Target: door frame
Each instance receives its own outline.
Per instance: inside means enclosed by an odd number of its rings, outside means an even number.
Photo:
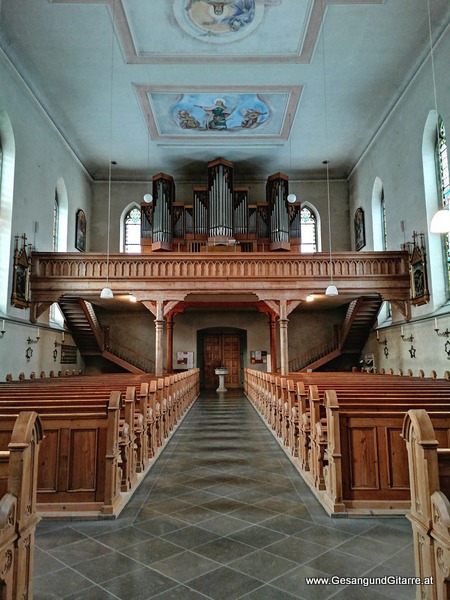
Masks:
[[[197,355],[198,359],[197,364],[200,370],[200,386],[204,388],[204,338],[208,335],[221,335],[226,334],[239,336],[240,344],[240,379],[241,389],[244,385],[244,357],[246,356],[247,348],[247,330],[231,327],[211,327],[197,330]]]

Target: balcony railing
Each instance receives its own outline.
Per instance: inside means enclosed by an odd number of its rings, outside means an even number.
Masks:
[[[127,293],[131,290],[144,292],[194,290],[218,292],[245,292],[262,291],[266,293],[273,289],[273,299],[277,299],[277,292],[283,291],[295,292],[298,297],[308,293],[323,293],[332,278],[340,293],[359,295],[370,293],[380,293],[383,297],[396,300],[409,300],[409,266],[407,253],[403,252],[354,253],[350,252],[333,254],[331,264],[327,253],[305,254],[279,253],[239,254],[231,252],[216,254],[164,253],[141,255],[115,254],[108,256],[98,253],[33,253],[31,288],[33,301],[51,300],[63,293],[74,293],[97,294],[104,287],[106,277],[114,291]]]

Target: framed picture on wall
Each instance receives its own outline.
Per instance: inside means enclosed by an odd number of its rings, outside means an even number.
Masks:
[[[83,210],[79,209],[76,214],[76,220],[75,243],[75,248],[80,251],[84,252],[86,249],[86,216]]]
[[[356,251],[360,250],[366,245],[365,232],[365,227],[364,212],[362,208],[358,208],[355,213],[354,223],[355,241],[355,247]]]

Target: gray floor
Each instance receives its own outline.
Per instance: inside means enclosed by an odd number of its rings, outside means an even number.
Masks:
[[[385,598],[411,600],[416,594],[413,586],[381,586],[307,585],[304,577],[414,576],[412,531],[407,519],[329,519],[248,401],[240,394],[229,392],[220,398],[217,394],[203,394],[194,405],[119,519],[113,521],[43,522],[38,527],[35,559],[34,600],[64,599],[77,600],[205,600],[279,600],[298,599],[381,600]]]

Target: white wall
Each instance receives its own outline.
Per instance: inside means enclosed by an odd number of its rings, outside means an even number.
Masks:
[[[384,346],[376,343],[374,333],[367,343],[364,353],[374,352],[376,367],[412,369],[415,374],[419,368],[427,373],[434,368],[441,377],[450,365],[444,346],[447,338],[438,337],[434,331],[434,318],[439,316],[439,326],[443,331],[449,323],[450,306],[442,292],[443,270],[435,259],[430,266],[429,256],[431,247],[438,245],[438,257],[441,240],[438,235],[429,233],[429,224],[433,210],[426,209],[422,153],[424,133],[430,113],[435,107],[431,61],[427,60],[410,84],[407,90],[382,126],[349,179],[350,214],[352,218],[350,224],[353,244],[353,216],[359,205],[365,210],[367,250],[373,249],[371,203],[373,186],[378,176],[383,186],[386,205],[388,249],[399,249],[403,241],[412,241],[412,231],[425,233],[428,256],[428,269],[434,271],[428,282],[432,289],[431,301],[423,306],[412,306],[412,320],[405,325],[403,316],[394,306],[392,326],[380,330],[380,338],[388,340],[389,358],[383,355]],[[450,130],[450,107],[448,58],[450,54],[450,36],[446,35],[435,49],[434,57],[438,111],[446,124],[447,138]],[[410,356],[411,343],[401,342],[400,327],[403,322],[406,337],[414,335],[415,359]],[[401,229],[402,220],[405,226],[405,233]]]
[[[67,250],[74,251],[75,231],[75,217],[77,209],[83,209],[90,225],[91,180],[59,133],[5,57],[0,52],[0,110],[10,123],[15,146],[14,186],[12,192],[11,237],[7,242],[9,251],[3,251],[1,259],[9,266],[8,286],[4,269],[1,283],[5,301],[0,308],[0,318],[9,317],[24,324],[14,325],[7,321],[8,334],[0,341],[0,378],[9,372],[48,370],[55,369],[52,353],[54,349],[52,336],[47,340],[44,334],[39,344],[33,346],[33,357],[29,364],[24,357],[25,348],[20,341],[17,348],[12,344],[16,331],[20,338],[35,337],[35,330],[29,323],[29,310],[11,307],[10,301],[12,281],[12,263],[15,235],[27,234],[28,241],[41,251],[50,251],[52,246],[53,207],[58,180],[63,179],[68,194],[68,215]],[[38,319],[42,325],[48,325],[48,311]],[[8,229],[9,224],[1,221],[1,233]],[[38,231],[34,235],[34,222],[39,222]],[[88,249],[90,240],[88,231]],[[81,364],[73,366],[80,368]]]

